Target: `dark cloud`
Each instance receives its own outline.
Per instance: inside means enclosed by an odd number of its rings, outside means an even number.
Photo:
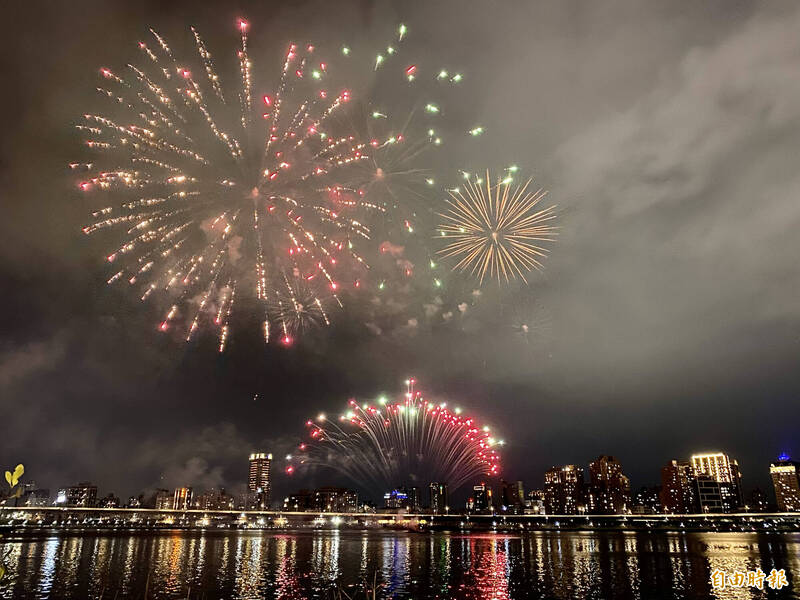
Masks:
[[[662,462],[698,450],[722,447],[740,460],[748,483],[766,485],[765,465],[777,452],[797,450],[800,337],[797,270],[800,176],[795,165],[800,137],[800,9],[792,2],[517,2],[370,3],[242,3],[237,7],[181,2],[33,4],[7,9],[0,58],[5,81],[0,146],[0,385],[4,430],[0,449],[6,463],[25,462],[30,475],[51,488],[85,478],[123,495],[162,484],[242,485],[250,450],[285,451],[309,414],[333,409],[347,398],[393,391],[412,372],[436,394],[474,409],[506,434],[508,473],[540,486],[544,469],[554,463],[587,462],[601,452],[619,456],[636,485],[655,482]],[[156,333],[157,316],[136,299],[104,286],[103,242],[80,235],[89,207],[65,169],[79,145],[69,126],[90,102],[96,67],[124,63],[147,25],[156,26],[172,39],[197,24],[217,53],[231,45],[229,23],[245,13],[263,35],[254,40],[260,57],[275,56],[289,36],[370,48],[402,17],[413,30],[415,47],[433,64],[464,69],[462,101],[450,108],[453,121],[486,126],[480,147],[453,147],[444,167],[473,170],[517,164],[549,189],[562,214],[560,238],[546,269],[528,288],[500,293],[490,284],[477,296],[468,282],[450,298],[429,299],[412,315],[405,299],[382,299],[399,317],[392,328],[344,310],[331,329],[311,333],[293,349],[264,348],[255,335],[234,337],[228,353],[219,356],[211,339],[188,345]],[[519,311],[546,316],[546,335],[520,334]],[[389,244],[390,258],[406,260],[402,247]],[[295,485],[280,479],[279,490]]]

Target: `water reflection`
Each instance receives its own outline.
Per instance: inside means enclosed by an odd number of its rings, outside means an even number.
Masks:
[[[503,600],[510,598],[508,589],[509,571],[508,551],[509,539],[498,540],[494,539],[489,542],[489,547],[477,551],[478,541],[471,539],[471,553],[473,557],[477,556],[477,565],[474,570],[475,584],[474,592],[476,597]]]
[[[731,534],[681,534],[614,532],[535,532],[524,535],[462,535],[455,533],[422,534],[374,531],[305,531],[282,533],[244,531],[172,532],[150,534],[53,534],[9,540],[10,577],[0,585],[0,598],[145,598],[149,599],[186,598],[331,598],[339,586],[352,596],[363,597],[363,582],[380,584],[378,598],[540,599],[615,598],[629,600],[710,598],[727,599],[762,598],[800,598],[800,535]],[[786,570],[791,586],[780,591],[740,588],[710,589],[710,573],[716,569],[747,572],[759,568],[768,574],[773,568]]]

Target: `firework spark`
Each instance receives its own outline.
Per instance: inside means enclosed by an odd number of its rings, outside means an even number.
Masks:
[[[538,299],[531,295],[529,288],[524,288],[511,298],[507,308],[506,323],[519,338],[527,344],[535,344],[539,342],[552,341],[552,318],[548,310]],[[505,306],[502,312],[506,312]]]
[[[85,114],[78,127],[97,158],[70,166],[84,174],[79,189],[121,199],[121,206],[98,209],[84,232],[116,231],[118,240],[106,259],[116,267],[108,282],[134,286],[143,301],[158,295],[167,302],[160,330],[183,330],[190,341],[200,327],[211,323],[218,331],[220,352],[228,345],[233,307],[242,304],[240,289],[252,290],[265,340],[275,337],[285,343],[309,324],[329,324],[329,307],[341,306],[340,293],[360,288],[369,270],[369,257],[377,248],[370,222],[399,203],[380,200],[372,191],[382,186],[388,175],[379,166],[389,150],[411,143],[400,157],[416,157],[424,147],[435,147],[442,141],[427,128],[415,141],[385,125],[383,138],[358,133],[346,111],[354,94],[336,81],[331,65],[319,56],[314,46],[291,44],[284,57],[280,78],[271,89],[256,92],[248,43],[249,23],[239,19],[238,84],[224,87],[212,56],[198,32],[192,29],[198,55],[184,62],[154,30],[153,43],[139,42],[142,64],[129,66],[121,73],[101,68],[102,86],[97,90],[112,103],[108,114]],[[396,77],[412,81],[417,74],[416,65],[401,68],[394,64]],[[387,68],[397,51],[395,45],[374,68]],[[396,45],[408,34],[406,26],[398,28]],[[383,121],[387,115],[374,110],[374,118]]]
[[[439,252],[443,257],[458,260],[453,269],[468,272],[483,281],[485,277],[495,278],[499,282],[519,278],[527,283],[526,277],[532,270],[540,270],[548,251],[544,244],[555,241],[556,230],[551,223],[556,218],[555,207],[539,208],[539,204],[547,194],[544,190],[528,191],[531,180],[511,190],[511,177],[500,180],[493,184],[488,170],[485,179],[472,180],[466,173],[464,186],[449,191],[448,209],[439,216],[445,221],[439,228],[439,234],[447,243]]]
[[[408,481],[445,481],[453,491],[475,477],[499,475],[500,457],[496,449],[505,443],[494,437],[489,427],[480,425],[474,417],[464,416],[459,408],[449,409],[445,403],[436,403],[425,400],[420,392],[414,390],[415,380],[409,379],[407,391],[401,400],[393,401],[381,396],[376,403],[360,403],[350,400],[345,412],[334,420],[323,414],[307,422],[309,439],[301,443],[286,470],[291,474],[301,465],[327,467],[343,474],[359,485],[381,491]]]

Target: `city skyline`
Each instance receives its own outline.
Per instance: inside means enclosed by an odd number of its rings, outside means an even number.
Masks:
[[[542,485],[502,476],[479,478],[462,493],[453,496],[447,482],[430,482],[422,486],[402,484],[381,494],[328,484],[297,489],[281,498],[272,498],[272,453],[250,452],[246,480],[229,494],[223,486],[197,490],[189,481],[171,490],[164,488],[145,490],[126,498],[111,491],[101,498],[98,485],[89,481],[60,487],[54,495],[31,479],[21,482],[21,497],[10,502],[19,506],[53,506],[176,509],[211,509],[274,510],[334,512],[357,512],[363,507],[419,512],[423,509],[434,514],[487,511],[514,514],[559,514],[640,514],[650,512],[671,514],[738,512],[744,511],[763,512],[771,507],[781,512],[800,511],[800,464],[784,453],[768,466],[771,484],[767,492],[758,486],[744,487],[737,460],[722,452],[695,453],[687,460],[673,459],[660,469],[660,485],[639,485],[636,492],[619,459],[603,454],[588,463],[588,470],[577,464],[552,467],[543,474]]]
[[[230,479],[218,479],[209,484],[203,482],[205,476],[201,474],[191,474],[191,470],[187,471],[189,479],[177,477],[168,484],[173,488],[185,485],[193,485],[210,489],[221,488],[237,489],[241,492],[257,492],[259,487],[255,482],[260,472],[257,468],[253,471],[253,458],[261,458],[269,465],[274,462],[272,452],[268,452],[248,451],[250,460],[245,479],[237,479],[236,468],[232,469],[233,473]],[[285,467],[281,469],[281,464],[292,465],[287,459],[292,455],[288,453],[296,451],[299,438],[293,439],[288,437],[283,443],[285,458],[279,451],[276,455],[284,461],[278,460],[278,467],[266,466],[267,477],[278,475],[278,488],[277,497],[292,489],[295,480],[293,467],[287,475]],[[747,482],[742,493],[757,488],[763,489],[772,487],[773,477],[769,470],[757,469],[748,473]],[[651,486],[663,483],[663,473],[659,476],[658,469],[647,469],[644,476],[637,475],[634,488],[640,486]],[[147,490],[160,489],[165,482],[161,480],[142,488],[120,487],[123,496]],[[684,464],[690,464],[694,456],[713,456],[721,453],[717,451],[708,451],[701,452],[687,452]],[[791,462],[791,455],[784,451],[780,451],[776,456],[768,459],[767,463],[785,461]],[[354,481],[332,471],[327,475],[332,481],[342,483],[350,481],[351,486]],[[61,479],[50,480],[48,488],[55,489],[69,484]],[[72,481],[98,480],[100,479],[85,473],[79,475]],[[220,466],[212,463],[203,464],[203,469],[218,471]],[[589,475],[590,460],[579,463],[581,468]],[[525,475],[522,479],[527,480],[536,479],[522,470],[514,474]],[[505,467],[495,479],[499,482],[507,473]],[[34,475],[30,470],[33,481],[45,481],[44,477]],[[540,478],[546,484],[546,468]],[[268,497],[275,498],[271,489],[266,492]],[[310,480],[314,483],[316,475],[312,474]],[[557,460],[553,466],[564,463]],[[734,460],[735,466],[738,470],[738,461]],[[624,460],[625,464],[630,464],[631,460]],[[192,476],[199,477],[191,481]],[[657,467],[662,468],[663,463]],[[206,439],[205,444],[210,440]]]

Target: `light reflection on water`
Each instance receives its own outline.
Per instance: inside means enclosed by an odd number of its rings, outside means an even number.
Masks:
[[[800,536],[733,533],[536,532],[528,535],[333,531],[263,532],[256,531],[202,532],[171,531],[147,534],[58,534],[31,536],[8,541],[10,576],[0,587],[0,598],[142,598],[155,599],[180,598],[332,598],[339,584],[350,596],[364,597],[358,586],[364,580],[381,584],[378,598],[540,599],[701,599],[800,598]],[[786,569],[791,586],[779,592],[745,589],[710,590],[709,580],[712,570],[746,571],[760,568],[768,574],[772,568]]]

